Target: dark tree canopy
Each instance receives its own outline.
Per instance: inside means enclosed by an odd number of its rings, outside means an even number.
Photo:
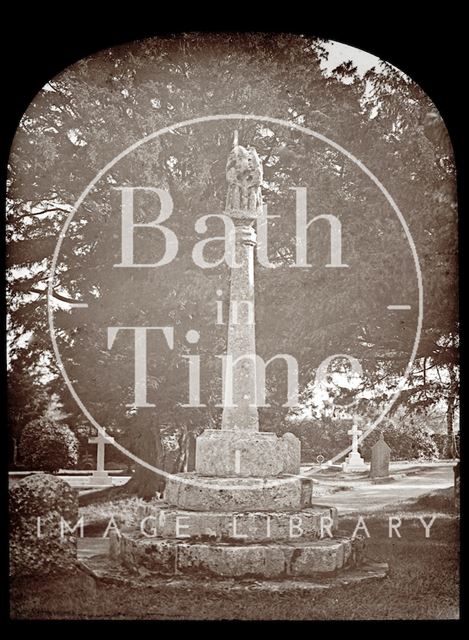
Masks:
[[[147,142],[115,164],[92,189],[73,218],[59,257],[54,285],[56,327],[62,360],[78,393],[100,424],[120,435],[124,444],[151,458],[159,453],[151,444],[162,425],[169,424],[196,431],[218,423],[221,379],[219,354],[225,353],[226,326],[216,325],[217,290],[227,302],[229,273],[226,263],[210,270],[195,267],[191,252],[196,241],[224,233],[220,220],[209,220],[207,234],[195,233],[194,224],[199,216],[222,212],[226,192],[225,165],[236,128],[242,145],[253,144],[263,161],[268,214],[279,216],[269,223],[268,252],[275,269],[256,265],[256,331],[259,354],[266,359],[277,353],[290,353],[298,359],[303,402],[308,403],[317,366],[331,354],[349,354],[359,359],[364,369],[363,387],[373,390],[377,412],[407,366],[415,337],[418,309],[417,281],[411,252],[400,221],[379,189],[351,160],[324,142],[278,124],[239,119],[206,122],[180,128]],[[457,284],[455,172],[451,144],[438,112],[421,89],[392,66],[381,63],[361,77],[350,62],[326,76],[321,64],[328,56],[324,43],[297,36],[190,35],[147,40],[100,52],[75,64],[53,79],[36,97],[21,121],[11,152],[7,236],[8,242],[11,349],[11,399],[16,425],[29,420],[44,384],[60,394],[68,412],[83,421],[56,368],[47,325],[47,279],[54,247],[71,207],[99,170],[130,145],[164,127],[195,117],[233,113],[264,115],[305,126],[336,142],[361,161],[385,186],[404,215],[421,264],[424,294],[423,325],[412,380],[402,397],[420,408],[446,399],[454,417],[457,388]],[[178,236],[179,254],[170,264],[154,269],[114,268],[120,260],[121,227],[119,186],[161,187],[170,191],[175,207],[167,224]],[[133,338],[122,333],[108,350],[106,332],[108,326],[174,326],[175,346],[171,352],[160,335],[149,338],[148,395],[157,408],[129,410],[133,394]],[[295,268],[295,193],[291,187],[307,187],[308,218],[331,213],[342,221],[343,257],[349,269],[328,268],[331,232],[326,221],[315,222],[308,233],[310,268]],[[270,430],[284,421],[286,388],[283,364],[274,364],[268,379],[272,408],[261,410],[261,427]],[[187,362],[180,356],[198,352],[202,358],[201,395],[205,407],[187,410]],[[153,262],[163,255],[162,235],[156,231],[135,233],[136,260]],[[137,203],[139,222],[155,219],[155,199],[143,193]],[[202,334],[196,350],[183,339],[190,328]],[[214,260],[222,255],[222,245],[214,242],[205,255]],[[389,312],[387,304],[411,304],[406,314]],[[69,309],[66,301],[87,301],[88,309]],[[28,403],[20,401],[27,387]]]

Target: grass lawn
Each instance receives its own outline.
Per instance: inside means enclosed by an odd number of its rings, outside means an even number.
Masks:
[[[459,522],[450,506],[449,494],[435,492],[410,504],[403,505],[394,511],[384,511],[364,516],[371,537],[367,544],[367,555],[374,560],[389,562],[390,569],[387,579],[316,592],[228,592],[222,596],[213,590],[182,589],[177,595],[153,588],[130,589],[125,587],[98,583],[88,576],[64,576],[53,579],[14,580],[11,585],[11,617],[18,619],[138,619],[168,620],[197,619],[266,620],[312,620],[395,619],[457,619],[459,614]],[[402,516],[401,538],[388,538],[388,515]],[[424,516],[427,523],[433,514],[437,515],[428,539],[418,516]],[[356,518],[342,519],[340,527],[344,532],[351,533],[357,524]]]

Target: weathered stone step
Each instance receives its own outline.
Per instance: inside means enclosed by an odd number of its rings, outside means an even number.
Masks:
[[[168,478],[164,495],[164,500],[169,504],[183,509],[199,511],[278,511],[286,510],[299,511],[312,506],[312,480],[295,476],[280,476],[276,478],[211,478],[191,473],[182,473]]]
[[[205,591],[212,597],[215,592],[224,597],[229,592],[254,593],[265,594],[272,593],[279,594],[295,592],[299,595],[309,592],[312,596],[318,591],[356,584],[366,581],[383,579],[387,576],[389,569],[388,564],[366,561],[337,572],[319,574],[312,577],[293,576],[269,579],[257,577],[251,578],[228,577],[196,574],[165,575],[153,573],[143,569],[141,571],[129,570],[106,555],[95,555],[80,559],[80,567],[104,586],[112,584],[125,586],[130,589],[152,588],[156,594],[163,590],[167,593],[173,593],[175,598],[188,590],[195,589],[199,594]]]
[[[352,541],[346,538],[296,542],[244,544],[213,542],[192,542],[176,540],[149,538],[134,538],[128,534],[119,538],[114,535],[111,540],[111,554],[113,558],[120,561],[126,568],[137,571],[146,570],[160,574],[197,574],[229,577],[258,577],[271,579],[292,576],[312,577],[331,574],[352,563],[353,557]]]
[[[226,541],[232,539],[243,540],[247,542],[310,539],[321,537],[337,530],[337,510],[332,507],[319,506],[296,512],[266,512],[262,511],[248,512],[222,512],[188,511],[166,506],[145,505],[138,512],[138,524],[143,535],[161,538],[182,538]]]

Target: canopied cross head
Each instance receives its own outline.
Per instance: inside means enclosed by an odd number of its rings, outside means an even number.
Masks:
[[[226,177],[229,184],[234,184],[246,188],[259,188],[263,180],[263,170],[262,163],[255,148],[251,146],[245,147],[239,144],[238,131],[236,130],[233,137],[233,147],[228,157],[226,168]]]

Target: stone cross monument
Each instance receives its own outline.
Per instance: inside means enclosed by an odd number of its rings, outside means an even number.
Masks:
[[[228,185],[225,213],[234,222],[233,255],[236,260],[231,262],[230,307],[221,428],[205,430],[196,440],[195,473],[182,473],[168,477],[163,501],[149,506],[142,515],[151,520],[152,534],[149,538],[139,527],[112,538],[111,555],[133,570],[143,567],[152,572],[168,574],[178,573],[232,577],[260,576],[269,579],[285,579],[296,577],[335,576],[337,571],[354,562],[351,539],[333,536],[337,529],[337,511],[332,507],[312,505],[312,480],[300,474],[300,441],[290,432],[279,438],[275,433],[259,431],[259,418],[256,403],[256,373],[262,365],[256,358],[254,275],[254,254],[256,235],[252,225],[262,212],[262,164],[255,150],[238,145],[237,135],[227,161],[226,174]]]

